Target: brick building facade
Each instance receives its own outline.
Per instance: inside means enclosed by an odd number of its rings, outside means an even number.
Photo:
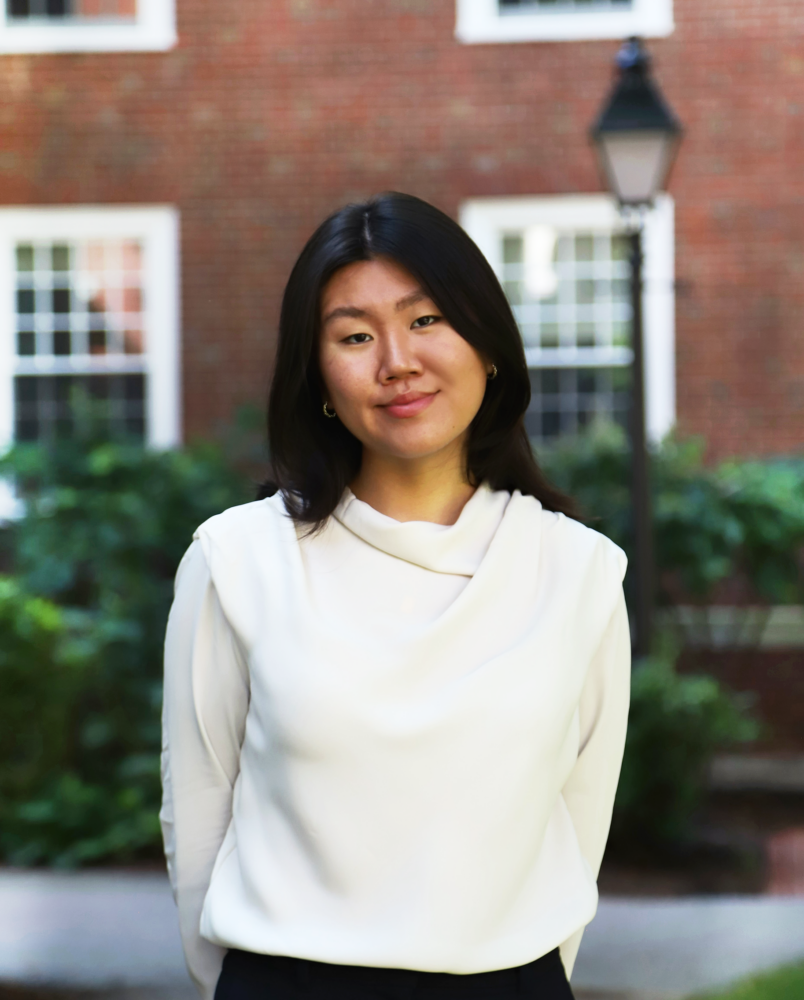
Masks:
[[[621,410],[620,377],[627,358],[626,272],[617,241],[618,216],[602,190],[586,133],[609,87],[617,39],[634,32],[645,35],[661,87],[687,130],[669,191],[648,222],[648,411],[654,438],[672,426],[707,437],[709,457],[800,453],[804,444],[804,13],[799,0],[603,0],[599,3],[497,0],[270,0],[242,5],[193,0],[168,1],[5,0],[0,49],[0,438],[37,437],[69,418],[65,394],[76,379],[110,400],[117,419],[159,444],[204,434],[231,417],[238,404],[264,398],[274,345],[279,299],[290,266],[317,221],[340,204],[391,188],[419,194],[461,220],[494,262],[519,306],[537,391],[532,425],[544,435],[572,428],[589,409]],[[528,232],[549,242],[543,289],[522,288],[521,262]]]

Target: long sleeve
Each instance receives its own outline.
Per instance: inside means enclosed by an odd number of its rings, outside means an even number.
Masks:
[[[187,551],[177,572],[174,599],[169,618],[165,642],[162,760],[163,802],[160,815],[169,875],[179,914],[180,929],[188,969],[203,998],[212,1000],[224,950],[201,938],[198,926],[213,866],[231,818],[233,786],[237,777],[249,698],[249,683],[245,658],[220,605],[200,541],[195,540]]]
[[[573,821],[582,854],[595,878],[599,873],[608,835],[624,749],[630,696],[631,645],[628,618],[623,591],[589,670],[580,703],[580,748],[577,762],[563,789],[563,796]],[[568,977],[572,971],[583,934],[582,928],[561,945],[561,955]]]

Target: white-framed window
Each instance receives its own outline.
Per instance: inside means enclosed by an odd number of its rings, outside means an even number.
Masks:
[[[155,447],[172,447],[181,440],[178,233],[178,215],[172,207],[0,208],[0,451],[14,442],[54,441],[77,432],[82,421],[95,421],[112,436],[141,441]]]
[[[646,37],[662,37],[671,34],[674,28],[672,0],[457,0],[456,38],[465,43],[477,43],[619,39],[634,35]]]
[[[624,224],[614,199],[607,195],[478,198],[467,201],[461,206],[460,223],[486,256],[503,285],[522,332],[534,395],[525,421],[530,435],[538,441],[576,432],[600,416],[625,425],[629,406],[630,324],[630,269]],[[645,215],[643,236],[644,266],[643,328],[645,344],[646,426],[649,439],[659,441],[675,424],[674,251],[674,203],[665,193]]]
[[[0,53],[160,51],[172,48],[177,42],[175,14],[175,0],[0,0]]]

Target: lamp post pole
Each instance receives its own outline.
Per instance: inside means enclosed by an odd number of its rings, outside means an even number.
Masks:
[[[652,633],[655,573],[652,528],[651,497],[645,416],[644,344],[642,299],[643,295],[642,265],[643,261],[641,221],[629,235],[631,276],[632,342],[633,355],[630,418],[631,467],[632,481],[632,517],[634,540],[635,583],[634,606],[635,618],[634,655],[638,657],[649,655]]]
[[[591,131],[602,173],[621,207],[638,211],[651,205],[667,179],[681,139],[681,126],[666,103],[650,72],[650,58],[640,39],[633,37],[622,46],[615,60],[618,72],[614,86]],[[632,339],[632,382],[630,420],[634,595],[634,656],[646,656],[651,648],[655,579],[648,450],[646,437],[643,312],[643,259],[641,214],[638,223],[629,233],[631,273]]]

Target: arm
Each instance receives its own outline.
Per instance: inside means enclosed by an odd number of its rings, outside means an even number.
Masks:
[[[625,742],[630,694],[631,645],[628,619],[624,597],[621,589],[618,603],[590,667],[580,702],[580,747],[577,761],[562,791],[575,828],[581,851],[595,878],[599,873],[608,835]],[[582,928],[561,945],[561,954],[568,978],[571,974],[583,934]]]
[[[212,999],[225,950],[201,938],[199,931],[200,916],[215,859],[231,819],[233,785],[237,776],[249,697],[248,673],[245,658],[222,611],[199,540],[189,547],[177,571],[174,600],[166,629],[162,756],[163,805],[160,814],[169,875],[179,914],[180,929],[188,971],[205,1000]]]

